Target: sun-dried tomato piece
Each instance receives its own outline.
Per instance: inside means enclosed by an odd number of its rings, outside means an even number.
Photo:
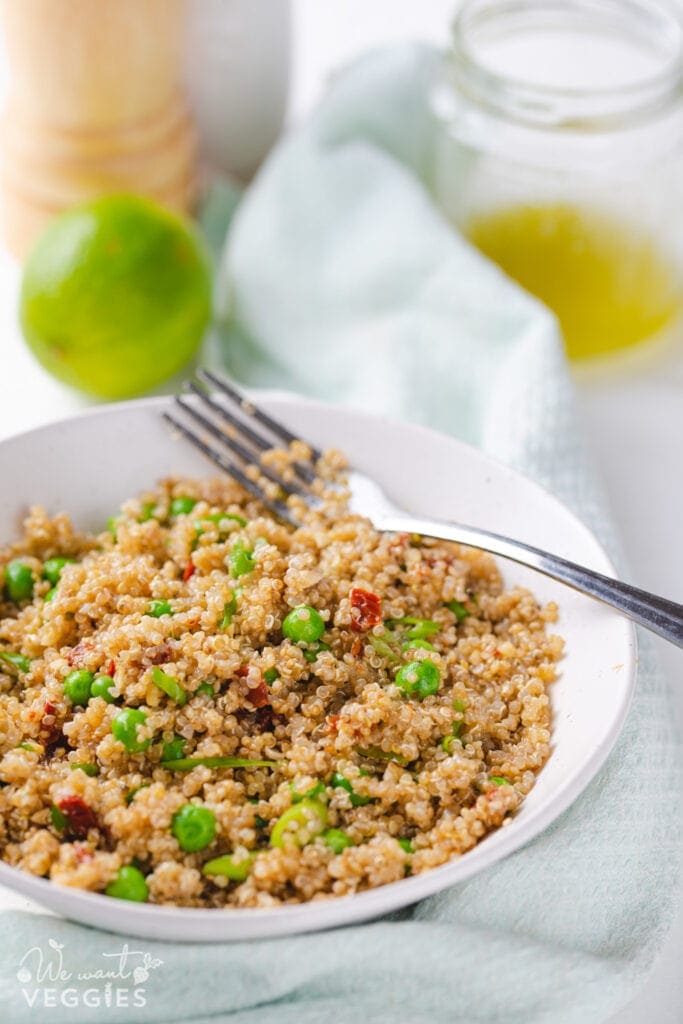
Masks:
[[[112,658],[108,663],[105,669],[105,674],[109,675],[109,676],[113,677],[116,669],[116,663]]]
[[[57,719],[58,709],[52,702],[46,701],[43,706],[43,714],[41,720],[39,736],[40,741],[47,752],[57,744],[62,736],[62,723]]]
[[[350,602],[352,610],[351,628],[357,632],[365,632],[377,625],[382,624],[382,602],[378,595],[360,588],[352,588],[350,592]]]
[[[186,566],[183,575],[183,581],[187,582],[193,576],[196,571],[196,567],[193,562],[190,561]]]
[[[269,702],[269,689],[264,679],[261,679],[258,685],[254,688],[248,689],[247,698],[252,705],[257,709],[265,707]]]
[[[88,639],[81,641],[66,654],[66,662],[72,667],[82,667],[83,660],[94,648],[93,642]]]
[[[338,725],[342,715],[337,714],[327,715],[327,727],[326,732],[331,733],[338,731]]]
[[[74,795],[65,797],[56,804],[58,808],[66,818],[69,830],[78,838],[85,838],[90,828],[99,828],[97,817],[93,811],[82,798]]]

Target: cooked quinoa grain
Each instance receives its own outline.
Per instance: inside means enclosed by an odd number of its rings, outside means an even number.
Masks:
[[[302,527],[283,526],[229,479],[169,480],[125,504],[100,535],[75,533],[67,517],[32,508],[21,539],[0,552],[0,854],[9,864],[60,883],[126,898],[190,907],[263,907],[353,893],[435,867],[464,853],[514,814],[549,755],[551,716],[548,692],[564,644],[546,628],[558,615],[553,604],[542,608],[528,590],[505,590],[492,557],[457,545],[406,535],[378,534],[367,520],[347,514],[340,485],[344,459],[332,451],[321,461],[320,472],[331,484],[318,511],[295,508]],[[295,451],[269,453],[270,463],[286,474]]]

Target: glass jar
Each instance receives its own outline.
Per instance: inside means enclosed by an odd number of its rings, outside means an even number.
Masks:
[[[434,185],[437,199],[460,230],[507,273],[557,312],[570,356],[584,358],[626,349],[648,339],[678,337],[683,311],[683,8],[666,0],[465,0],[454,22],[452,43],[432,100],[439,123]]]

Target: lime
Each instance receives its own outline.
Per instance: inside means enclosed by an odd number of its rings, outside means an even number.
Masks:
[[[178,371],[195,353],[209,318],[211,305],[210,263],[197,234],[186,221],[148,200],[130,195],[112,195],[84,204],[56,217],[36,244],[25,264],[20,301],[20,320],[27,343],[43,367],[65,383],[102,398],[120,399],[147,391]]]

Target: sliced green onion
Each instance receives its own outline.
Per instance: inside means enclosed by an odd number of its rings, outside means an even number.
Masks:
[[[152,679],[154,683],[158,687],[180,706],[184,705],[187,699],[187,693],[180,685],[176,679],[163,672],[159,667],[155,666],[152,670]]]
[[[414,640],[409,640],[403,643],[401,648],[403,652],[415,649],[424,649],[432,652],[437,649],[428,641],[421,639],[416,639]]]
[[[326,791],[326,785],[319,779],[309,790],[302,794],[297,792],[293,784],[290,786],[293,803],[298,803],[305,799],[318,799],[323,798]]]
[[[499,776],[491,776],[488,781],[498,786],[511,785],[510,781],[507,778]]]
[[[327,823],[327,808],[325,804],[315,800],[304,799],[299,803],[290,807],[277,820],[271,832],[270,843],[271,847],[281,848],[285,846],[289,840],[301,848],[325,830]]]
[[[209,876],[213,875],[225,877],[232,881],[243,882],[248,876],[253,862],[257,854],[252,852],[237,860],[234,855],[226,855],[210,860],[202,866],[202,874]]]
[[[268,686],[271,686],[274,681],[280,677],[280,671],[276,668],[273,667],[266,670],[263,674],[264,680]]]
[[[252,572],[255,567],[256,563],[251,549],[247,548],[243,542],[237,541],[234,545],[228,557],[228,562],[231,574],[235,579]]]
[[[6,652],[0,652],[0,659],[9,666],[23,673],[26,673],[30,671],[30,659],[20,653]]]
[[[233,615],[237,612],[237,599],[234,593],[229,600],[224,604],[223,615],[219,623],[218,627],[221,631],[227,629],[231,623]]]
[[[148,606],[145,614],[152,617],[159,618],[166,615],[173,615],[173,610],[168,600],[152,600]]]
[[[201,766],[212,768],[250,768],[265,767],[274,768],[278,766],[279,762],[235,757],[218,757],[211,757],[181,758],[164,762],[164,767],[169,770],[176,771],[189,771],[196,767]]]
[[[99,769],[96,764],[90,763],[75,762],[71,764],[71,770],[80,770],[90,777],[96,777],[99,773]]]
[[[469,614],[469,613],[465,606],[460,602],[456,600],[446,602],[445,607],[453,613],[458,623],[462,622]]]
[[[62,832],[66,827],[68,823],[66,817],[57,806],[53,805],[50,810],[51,822],[55,829]]]
[[[387,752],[376,746],[372,746],[365,748],[356,747],[356,752],[361,756],[369,759],[396,763],[402,766],[409,763],[406,758],[392,751]]]

